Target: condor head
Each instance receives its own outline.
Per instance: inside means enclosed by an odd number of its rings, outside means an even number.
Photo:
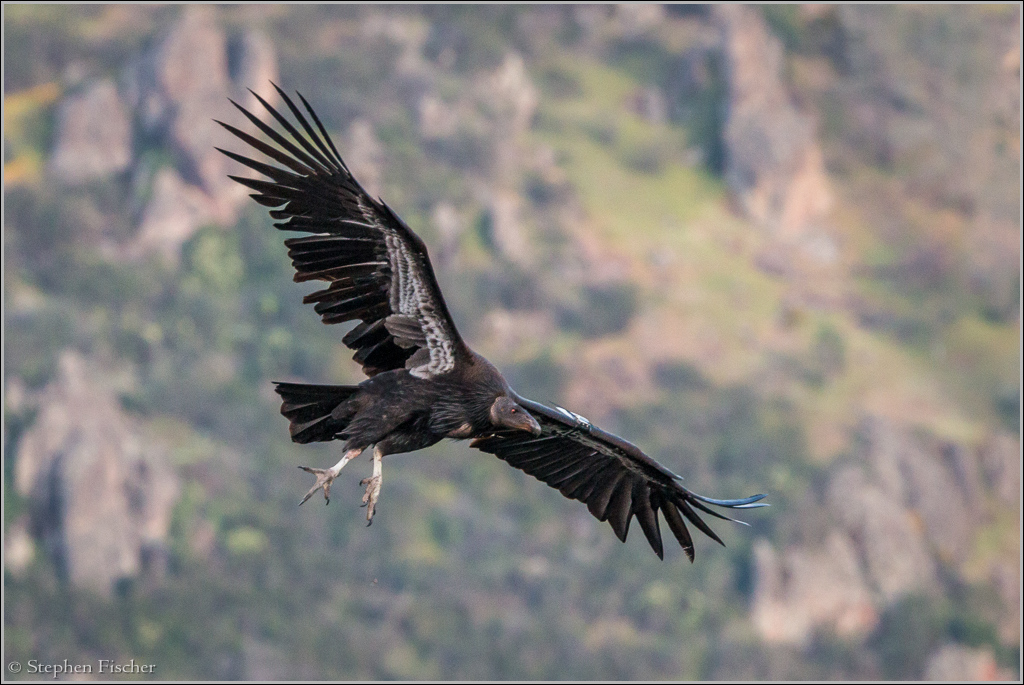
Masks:
[[[490,419],[493,425],[518,430],[529,432],[535,436],[540,436],[542,431],[541,426],[533,416],[508,396],[500,396],[494,402],[490,410]]]

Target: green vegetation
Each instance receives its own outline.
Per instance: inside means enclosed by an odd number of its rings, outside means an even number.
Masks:
[[[278,50],[282,83],[307,95],[339,143],[357,117],[370,121],[383,150],[382,195],[429,243],[438,277],[462,333],[526,396],[568,406],[582,398],[602,413],[600,421],[685,477],[687,486],[714,498],[769,492],[772,508],[743,515],[750,528],[716,522],[727,547],[699,538],[694,565],[668,543],[665,563],[653,556],[635,525],[625,545],[577,503],[466,444],[446,443],[413,455],[391,457],[375,525],[366,530],[358,503],[367,460],[348,465],[325,508],[317,497],[298,509],[308,479],[294,467],[334,463],[336,445],[292,445],[270,381],[357,383],[362,377],[339,342],[345,327],[324,327],[301,298],[314,288],[294,282],[285,248],[262,208],[247,204],[235,226],[204,226],[183,243],[179,261],[120,259],[116,248],[131,241],[154,174],[176,158],[152,140],[136,140],[137,174],[69,190],[41,181],[59,97],[71,72],[111,77],[169,26],[179,9],[5,7],[5,375],[33,394],[54,378],[59,353],[72,348],[125,376],[116,391],[122,408],[167,452],[182,488],[156,570],[119,584],[113,600],[70,585],[52,547],[38,540],[28,569],[5,573],[5,647],[8,660],[84,661],[107,657],[156,664],[161,679],[587,679],[920,678],[928,656],[945,641],[990,649],[1012,674],[1020,653],[996,631],[1001,616],[992,586],[947,563],[950,597],[908,596],[885,610],[872,634],[850,638],[820,633],[803,649],[764,644],[750,624],[756,539],[782,548],[825,524],[805,518],[837,461],[851,455],[856,418],[875,412],[971,448],[996,431],[1020,432],[1020,283],[972,259],[975,214],[1008,215],[1004,181],[1019,201],[1018,171],[985,190],[958,187],[955,163],[929,176],[937,162],[969,158],[973,142],[954,135],[907,150],[893,143],[935,104],[915,87],[926,76],[944,89],[971,83],[981,67],[956,30],[978,35],[1005,14],[880,10],[881,15],[806,15],[798,7],[764,7],[764,16],[786,45],[791,86],[822,115],[823,148],[837,188],[836,230],[844,254],[829,273],[807,275],[802,291],[835,295],[826,306],[794,296],[794,282],[758,267],[757,258],[771,241],[733,213],[724,180],[726,71],[721,57],[696,36],[683,7],[644,35],[603,37],[563,8],[449,6],[391,9],[386,13],[409,23],[376,33],[366,29],[367,7],[301,7],[285,13],[218,7],[218,19],[233,32],[254,25],[267,32]],[[533,120],[508,149],[498,150],[499,116],[469,101],[511,50],[522,55],[540,98]],[[5,531],[31,511],[14,486],[18,442],[36,418],[31,404],[5,404]],[[504,253],[489,186],[519,193],[519,227],[533,251],[525,257]],[[427,92],[472,110],[450,135],[424,136],[419,96]],[[845,46],[854,28],[872,34],[863,44],[907,70],[869,74]],[[877,140],[853,122],[858,101],[884,101],[895,128]],[[982,559],[996,558],[1019,532],[1008,514],[986,528],[977,545]],[[984,132],[997,170],[1021,143],[994,124]],[[634,103],[647,87],[664,95],[665,118],[642,114]],[[431,220],[439,201],[453,205],[461,223],[452,236]],[[496,314],[510,316],[511,343],[490,330]],[[977,114],[962,102],[950,129]],[[518,157],[499,176],[497,151]],[[600,390],[609,384],[626,388],[611,400]],[[810,66],[831,76],[815,87]],[[411,48],[428,66],[405,63]],[[536,160],[550,151],[553,170]]]
[[[1008,648],[1001,643],[992,627],[992,616],[998,612],[998,598],[986,588],[963,586],[955,589],[951,596],[939,598],[915,595],[902,599],[887,610],[873,638],[873,646],[878,649],[882,668],[886,678],[895,680],[909,678],[922,671],[925,661],[933,649],[952,638],[955,642],[973,647],[990,647],[1003,667],[1013,668],[1020,660],[1019,649]]]

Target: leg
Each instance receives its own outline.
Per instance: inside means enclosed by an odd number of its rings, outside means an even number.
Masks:
[[[357,456],[362,452],[362,448],[348,450],[338,463],[329,469],[318,469],[302,466],[298,468],[316,475],[316,481],[314,485],[300,502],[300,506],[306,502],[316,491],[322,488],[324,493],[325,500],[329,505],[329,495],[332,482],[338,475],[347,462]]]
[[[363,503],[368,507],[367,515],[368,525],[372,524],[376,504],[379,498],[382,482],[382,460],[383,454],[380,445],[375,445],[373,452],[373,472],[371,477],[362,480],[360,484],[366,486],[366,491],[362,499]]]

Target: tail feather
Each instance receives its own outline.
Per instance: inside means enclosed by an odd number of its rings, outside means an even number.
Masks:
[[[347,426],[352,414],[342,406],[359,390],[358,386],[316,385],[277,382],[275,390],[284,399],[280,413],[290,420],[290,432],[293,442],[306,443],[317,441],[329,441],[339,437]]]

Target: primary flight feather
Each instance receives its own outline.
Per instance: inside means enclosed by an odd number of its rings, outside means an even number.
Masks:
[[[224,122],[219,124],[280,167],[218,148],[224,154],[267,178],[230,177],[256,192],[250,197],[269,209],[278,229],[310,234],[285,240],[299,282],[316,279],[329,285],[305,297],[326,324],[359,321],[342,339],[369,378],[356,386],[276,383],[294,442],[344,440],[344,457],[330,469],[299,467],[317,476],[303,503],[321,488],[328,502],[331,484],[348,461],[373,447],[373,474],[361,483],[366,486],[367,521],[372,521],[382,485],[382,457],[422,449],[447,438],[472,440],[471,446],[490,453],[581,502],[601,521],[607,520],[623,542],[634,515],[654,551],[663,558],[659,511],[691,562],[695,552],[686,521],[716,541],[722,542],[697,512],[732,521],[710,507],[737,509],[761,507],[764,494],[730,501],[707,498],[686,490],[678,477],[630,443],[595,426],[581,416],[561,408],[551,408],[519,396],[491,363],[471,350],[458,334],[435,278],[424,242],[382,201],[371,198],[351,174],[313,109],[299,93],[305,114],[275,85],[301,131],[259,95],[253,94],[288,137],[232,101],[235,106],[274,146]]]

